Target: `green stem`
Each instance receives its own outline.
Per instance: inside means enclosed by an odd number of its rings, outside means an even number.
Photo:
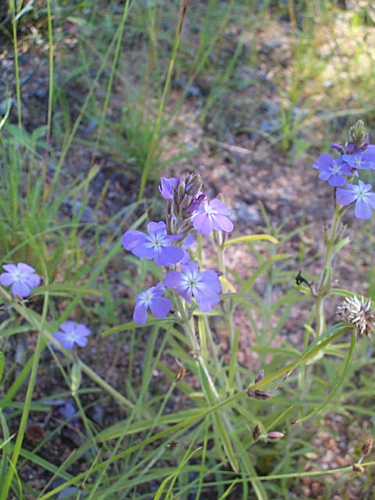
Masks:
[[[200,346],[195,334],[192,324],[186,312],[184,304],[180,296],[175,293],[175,302],[181,318],[183,327],[186,334],[190,341],[194,355],[194,359],[196,364],[201,387],[207,402],[210,406],[214,406],[220,403],[220,398],[210,374],[204,359],[201,354],[200,350]],[[231,424],[225,412],[215,411],[213,417],[217,431],[220,436],[225,453],[234,471],[238,472],[238,463],[233,450],[230,437],[233,432]]]
[[[316,311],[316,335],[318,336],[322,334],[325,328],[325,320],[324,301],[331,283],[332,269],[332,261],[335,251],[335,245],[336,245],[339,232],[341,218],[344,212],[343,212],[342,208],[336,205],[330,232],[326,242],[326,252],[324,266],[320,277],[318,283],[316,291],[317,292],[315,305]]]
[[[194,357],[200,375],[202,387],[206,397],[210,404],[215,404],[219,402],[219,398],[218,394],[208,370],[205,361],[200,352],[200,346],[190,321],[186,312],[184,304],[180,296],[175,293],[175,299],[178,310],[182,320],[182,325],[191,345]]]
[[[223,308],[225,315],[228,328],[231,358],[230,359],[229,378],[227,381],[227,388],[228,390],[233,387],[234,377],[237,376],[238,387],[241,387],[240,375],[236,369],[237,365],[236,359],[238,350],[239,336],[235,331],[233,320],[233,306],[231,305],[232,301],[229,303],[223,303]],[[217,245],[217,250],[219,270],[224,276],[226,275],[225,250],[222,237],[221,235]],[[223,293],[227,293],[228,291],[226,284],[222,283],[222,289]]]

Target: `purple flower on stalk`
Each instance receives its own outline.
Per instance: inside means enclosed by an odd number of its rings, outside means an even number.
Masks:
[[[147,226],[149,235],[147,235],[139,231],[128,231],[123,235],[122,244],[124,248],[140,258],[154,259],[155,264],[168,267],[176,264],[183,259],[184,253],[182,249],[172,245],[175,242],[181,239],[183,235],[168,235],[167,232],[165,222],[150,222]]]
[[[220,299],[219,294],[222,289],[217,273],[211,270],[207,270],[199,273],[198,265],[191,261],[185,264],[180,264],[181,272],[176,271],[172,271],[166,274],[164,282],[167,287],[175,289],[177,293],[181,295],[190,305],[193,296],[200,310],[204,312],[210,312]]]
[[[39,286],[41,280],[40,276],[35,273],[35,269],[24,263],[21,262],[16,265],[10,264],[3,265],[3,269],[8,272],[0,274],[0,283],[4,286],[11,286],[11,293],[15,296],[26,297],[30,294],[31,290]]]
[[[375,169],[375,145],[369,145],[365,151],[358,149],[354,150],[351,154],[344,154],[341,158],[348,164],[353,168],[358,169]]]
[[[85,347],[88,342],[87,336],[90,335],[90,331],[85,325],[71,321],[67,321],[60,325],[60,330],[53,333],[53,338],[59,342],[60,342],[63,348],[68,350],[73,348],[75,343],[81,347]]]
[[[172,178],[168,179],[163,177],[161,177],[161,186],[158,186],[160,192],[163,198],[164,198],[169,201],[173,201],[174,193],[174,192],[178,187],[181,181],[181,179]]]
[[[363,181],[359,180],[357,185],[347,184],[342,188],[337,188],[336,195],[337,202],[342,205],[345,206],[355,202],[355,207],[354,214],[357,218],[366,220],[371,218],[372,213],[371,209],[375,209],[375,193],[370,192],[372,187],[371,184],[365,184]]]
[[[344,175],[351,175],[351,168],[348,164],[343,162],[343,157],[339,157],[336,161],[327,153],[322,153],[324,154],[320,155],[313,166],[313,167],[322,170],[318,177],[322,180],[327,181],[330,185],[334,187],[341,186],[345,185],[346,181]]]
[[[173,305],[170,299],[163,297],[166,289],[163,283],[159,282],[156,286],[152,287],[138,295],[133,315],[133,321],[138,324],[145,324],[147,320],[147,309],[149,308],[156,318],[165,318],[170,311]]]
[[[194,228],[200,233],[205,236],[208,236],[212,230],[222,230],[225,232],[231,232],[233,229],[233,224],[228,217],[232,211],[227,206],[218,199],[204,202],[198,206],[196,210],[191,217]]]

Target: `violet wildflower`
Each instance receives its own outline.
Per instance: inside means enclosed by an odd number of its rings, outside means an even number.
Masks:
[[[163,177],[161,177],[161,186],[158,186],[160,192],[163,198],[164,198],[169,201],[173,201],[174,193],[174,191],[178,189],[178,187],[181,181],[180,179],[172,178],[168,179]]]
[[[184,256],[183,250],[173,245],[173,243],[181,239],[183,235],[168,235],[167,232],[165,222],[150,222],[147,226],[149,235],[147,235],[139,231],[128,231],[123,235],[122,244],[124,248],[140,258],[154,259],[155,264],[168,267],[176,264],[182,260]]]
[[[62,344],[63,349],[72,349],[75,343],[81,347],[85,347],[88,342],[87,336],[90,335],[90,331],[85,325],[71,321],[67,321],[60,325],[60,330],[53,333],[53,338]]]
[[[231,232],[233,229],[233,224],[228,217],[232,211],[227,206],[218,199],[204,202],[198,206],[196,210],[192,215],[192,222],[195,229],[204,236],[208,236],[212,230],[222,230],[225,232]]]
[[[26,297],[30,294],[31,290],[39,286],[41,280],[40,276],[35,273],[35,269],[24,263],[21,262],[16,265],[10,264],[3,265],[3,269],[8,272],[0,274],[0,283],[4,286],[11,286],[11,293],[15,296]]]
[[[147,320],[147,309],[149,308],[156,318],[165,318],[171,310],[173,305],[170,299],[163,297],[166,289],[163,283],[159,282],[156,286],[152,287],[138,295],[133,315],[133,321],[138,324],[145,324]]]
[[[343,187],[338,187],[336,193],[336,198],[338,203],[344,206],[350,205],[350,204],[355,202],[355,209],[354,214],[357,218],[366,220],[371,218],[372,213],[371,209],[375,209],[375,193],[370,192],[372,187],[371,184],[365,184],[363,181],[359,180],[357,185],[347,184]]]
[[[198,265],[191,261],[185,264],[180,264],[181,272],[176,271],[172,271],[166,274],[164,282],[167,287],[175,289],[177,293],[181,295],[190,305],[193,296],[200,310],[204,312],[210,312],[220,299],[219,294],[222,289],[217,273],[211,270],[207,270],[199,273]]]
[[[358,169],[375,169],[375,145],[369,145],[365,151],[359,150],[355,150],[350,154],[345,154],[340,158],[344,161],[353,168]]]
[[[77,409],[73,403],[69,401],[59,408],[59,410],[61,417],[65,420],[67,420],[71,418],[77,413]]]
[[[333,187],[341,186],[345,185],[346,181],[344,175],[351,175],[351,168],[348,164],[343,162],[343,157],[339,157],[336,161],[327,153],[322,153],[324,154],[320,155],[313,166],[313,167],[321,170],[319,177],[321,180],[326,181]]]

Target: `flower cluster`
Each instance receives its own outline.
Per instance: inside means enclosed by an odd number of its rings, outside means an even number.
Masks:
[[[375,209],[375,193],[371,192],[372,186],[359,179],[360,171],[368,169],[375,170],[375,145],[369,144],[369,137],[365,128],[362,120],[360,120],[348,130],[348,139],[344,146],[334,144],[330,145],[342,155],[335,159],[326,153],[319,156],[313,167],[320,170],[319,178],[327,182],[336,190],[336,200],[340,205],[345,206],[355,204],[354,215],[360,219],[370,219],[372,214],[372,209]]]
[[[137,299],[133,315],[133,321],[138,324],[145,324],[147,320],[147,312],[149,308],[156,318],[166,318],[173,306],[172,300],[164,297],[167,288],[172,289],[191,305],[193,297],[199,309],[204,312],[209,312],[219,303],[221,290],[221,284],[217,273],[211,270],[200,271],[198,265],[190,259],[190,255],[181,247],[188,246],[192,238],[190,233],[194,229],[206,237],[213,231],[223,231],[229,234],[233,229],[233,224],[228,217],[232,211],[219,199],[209,200],[202,190],[202,180],[198,174],[188,174],[185,179],[168,178],[161,178],[160,193],[167,203],[166,214],[166,222],[150,222],[147,226],[148,234],[137,231],[128,231],[123,235],[122,242],[123,247],[138,257],[154,260],[155,264],[166,267],[168,271],[163,282],[159,283],[140,294]]]

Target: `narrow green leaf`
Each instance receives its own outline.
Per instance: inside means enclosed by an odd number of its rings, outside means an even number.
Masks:
[[[225,248],[231,245],[245,243],[253,242],[262,240],[266,240],[276,245],[279,241],[274,237],[270,235],[262,234],[256,234],[254,235],[249,235],[236,238],[234,238],[225,242],[223,246]]]

